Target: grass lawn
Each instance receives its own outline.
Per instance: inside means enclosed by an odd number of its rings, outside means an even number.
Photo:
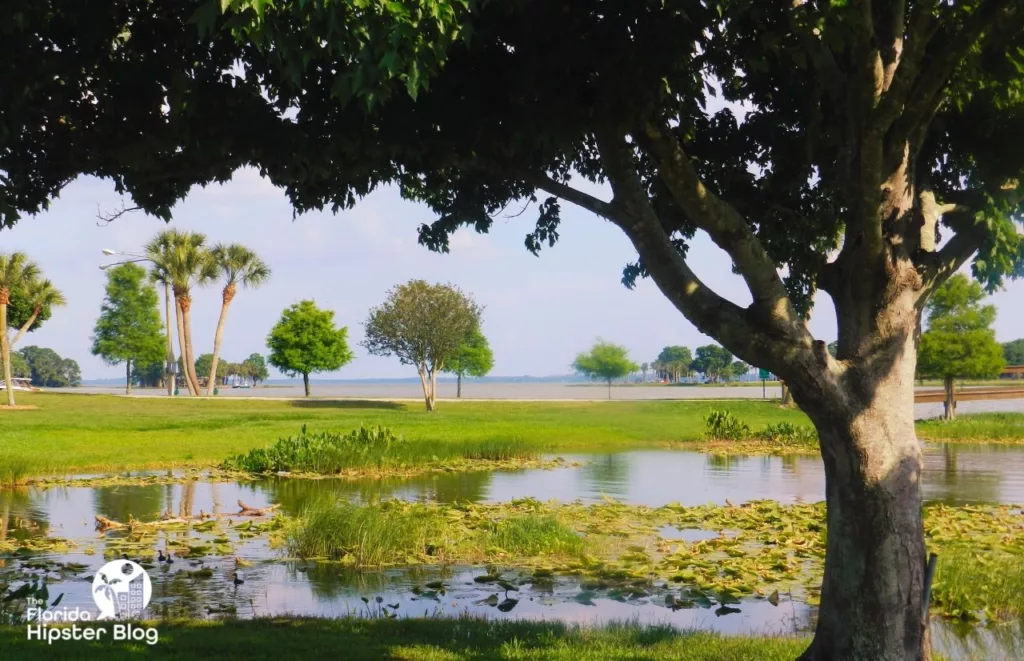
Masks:
[[[712,408],[727,408],[754,428],[785,421],[807,425],[807,419],[800,411],[784,410],[769,402],[746,401],[478,402],[441,402],[437,413],[427,414],[419,402],[299,400],[195,400],[64,394],[27,394],[19,397],[19,403],[38,406],[36,410],[0,411],[0,459],[12,464],[22,462],[24,471],[35,474],[46,471],[83,471],[172,466],[208,466],[217,464],[227,457],[298,433],[304,423],[312,430],[350,431],[362,424],[387,426],[410,441],[437,444],[472,441],[515,442],[527,448],[553,452],[598,451],[682,441],[698,441],[705,428],[703,418]]]
[[[808,640],[786,638],[725,637],[707,633],[683,633],[668,627],[650,627],[631,624],[586,628],[551,622],[487,621],[476,619],[301,619],[279,618],[241,621],[156,623],[160,638],[156,644],[111,642],[111,624],[104,642],[57,641],[52,644],[27,640],[25,627],[0,627],[0,645],[5,657],[21,661],[80,660],[124,661],[142,659],[193,661],[199,659],[254,661],[290,659],[345,659],[351,661],[479,661],[497,659],[513,661],[603,661],[612,660],[651,661],[790,661],[806,648]],[[100,625],[91,623],[79,626],[92,627]]]
[[[1019,443],[1024,443],[1024,413],[984,413],[982,414],[962,415],[951,421],[936,419],[918,422],[917,427],[918,436],[924,439],[935,441],[956,442]]]

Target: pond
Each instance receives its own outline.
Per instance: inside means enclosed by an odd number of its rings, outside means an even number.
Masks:
[[[121,554],[121,534],[94,530],[96,513],[114,520],[155,520],[165,512],[235,513],[238,500],[256,508],[279,502],[286,513],[297,514],[308,500],[328,494],[359,500],[394,498],[417,500],[499,502],[525,497],[593,502],[608,498],[628,503],[657,506],[676,501],[686,505],[735,503],[768,498],[787,503],[821,501],[825,485],[818,457],[717,457],[685,451],[639,451],[613,454],[566,456],[586,464],[575,468],[510,472],[438,474],[403,480],[300,480],[279,478],[260,481],[105,487],[60,487],[0,491],[1,535],[46,535],[74,540],[77,546],[68,554],[0,559],[0,573],[28,570],[49,577],[51,596],[64,592],[63,606],[94,610],[88,578],[109,558]],[[474,613],[497,617],[552,618],[584,623],[629,619],[732,633],[788,633],[809,631],[814,608],[781,594],[777,600],[758,599],[726,604],[710,603],[682,609],[669,607],[667,586],[649,586],[641,590],[586,586],[571,577],[539,580],[502,567],[493,568],[518,589],[508,590],[473,580],[486,572],[478,567],[358,572],[335,564],[287,561],[261,536],[245,539],[232,534],[230,553],[150,565],[155,597],[149,608],[154,614],[203,617],[296,614],[332,616],[387,610],[402,615]],[[1007,447],[937,446],[926,449],[923,486],[926,500],[951,504],[1024,502],[1024,451]],[[938,620],[934,625],[935,647],[956,658],[1024,658],[1019,627],[961,630]],[[184,537],[202,543],[203,534],[180,530],[157,533],[153,548],[164,548],[170,539]],[[698,540],[705,531],[661,529],[664,539]],[[233,573],[240,570],[244,583],[234,584]],[[75,571],[67,571],[67,563],[79,565]]]

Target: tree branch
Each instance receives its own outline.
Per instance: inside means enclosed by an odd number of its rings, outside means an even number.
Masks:
[[[748,311],[723,298],[706,286],[688,266],[655,212],[637,171],[634,151],[622,135],[609,133],[596,136],[599,153],[615,197],[614,205],[623,210],[623,217],[616,221],[633,243],[653,280],[670,301],[702,332],[713,337],[733,353],[748,362],[764,366],[780,373],[788,372],[793,363],[787,358],[802,350],[799,343],[804,337],[795,338],[791,327],[782,329],[750,317]]]
[[[617,209],[614,204],[605,201],[560,182],[543,173],[526,172],[522,175],[525,181],[544,191],[573,203],[598,215],[620,226],[627,221],[621,209]]]
[[[929,253],[918,253],[915,260],[922,273],[923,288],[922,293],[927,294],[939,286],[964,265],[980,248],[988,233],[986,225],[982,222],[977,222],[969,228],[957,232],[940,251]]]
[[[1003,32],[1017,30],[1024,20],[1024,12],[1018,11],[1014,19],[1008,23],[998,24],[1014,6],[1014,0],[986,0],[969,18],[962,28],[944,40],[930,39],[922,58],[926,56],[927,64],[913,80],[912,84],[902,80],[901,87],[910,89],[901,96],[894,95],[888,105],[903,110],[892,125],[893,134],[889,138],[889,151],[896,150],[912,136],[921,124],[927,124],[944,101],[943,91],[956,67],[966,56],[979,39],[994,27]],[[908,70],[907,77],[914,72]]]
[[[676,201],[696,226],[707,232],[714,242],[730,256],[744,279],[756,305],[767,311],[772,317],[788,324],[798,317],[790,304],[787,292],[774,263],[746,221],[732,205],[722,200],[706,188],[688,156],[677,139],[666,125],[650,121],[645,123],[642,134],[634,136],[650,155],[656,160],[660,177]]]
[[[138,206],[126,207],[122,201],[118,210],[111,212],[103,212],[97,204],[97,213],[96,215],[98,219],[97,226],[105,227],[126,214],[142,210],[142,207]]]

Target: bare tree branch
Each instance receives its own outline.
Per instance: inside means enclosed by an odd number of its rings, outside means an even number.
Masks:
[[[626,220],[625,214],[612,203],[607,202],[558,181],[543,173],[528,172],[523,174],[524,180],[542,190],[573,203],[621,226]]]
[[[784,322],[791,323],[797,316],[790,303],[787,292],[774,263],[746,221],[736,209],[707,189],[682,146],[666,125],[647,122],[642,135],[633,136],[656,159],[660,176],[673,197],[691,220],[700,228],[706,231],[717,245],[729,254],[745,281],[756,304]]]
[[[98,203],[97,208],[97,213],[96,215],[98,219],[97,226],[104,227],[117,220],[124,215],[142,210],[142,208],[138,206],[126,207],[122,201],[119,209],[111,212],[103,212]]]
[[[980,248],[988,233],[986,225],[982,222],[978,222],[973,225],[956,233],[939,251],[931,253],[919,253],[915,260],[922,274],[923,288],[923,293],[928,293],[938,287],[965,264]]]

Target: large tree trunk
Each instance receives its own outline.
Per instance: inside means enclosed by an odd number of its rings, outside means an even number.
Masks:
[[[168,396],[174,396],[175,376],[169,373],[175,361],[172,336],[171,315],[171,300],[170,283],[164,283],[165,295],[166,343],[167,347],[164,379]]]
[[[15,336],[10,342],[11,347],[15,346],[23,338],[37,318],[41,311],[41,308],[37,306],[33,308],[33,312],[27,321],[19,330]]]
[[[224,327],[229,306],[234,297],[236,292],[235,284],[231,283],[224,287],[222,295],[222,306],[215,334],[214,345],[211,364],[211,368],[208,380],[207,395],[211,396],[217,382],[216,376]]]
[[[462,374],[460,371],[457,375],[457,398],[461,398],[462,386]]]
[[[872,347],[869,359],[842,360],[839,368],[792,373],[786,378],[796,404],[808,414],[818,431],[826,478],[827,546],[820,606],[814,641],[802,658],[806,661],[844,660],[923,661],[931,657],[924,601],[926,550],[923,532],[921,491],[922,453],[914,428],[914,379],[916,363],[917,314],[913,293],[904,288],[887,310],[868,312],[882,330],[859,337],[856,331],[845,336],[845,346]],[[821,364],[835,364],[820,342]],[[840,324],[841,343],[850,325]]]
[[[946,376],[944,379],[945,399],[944,404],[944,419],[951,420],[955,418],[955,384],[953,376]]]
[[[187,294],[180,298],[183,315],[183,322],[185,337],[185,351],[184,366],[187,374],[192,383],[192,387],[196,395],[201,395],[201,389],[199,385],[198,378],[195,368],[195,359],[193,353],[191,333],[190,313],[191,299]]]
[[[131,359],[126,360],[126,395],[130,395],[132,391],[132,380]]]
[[[310,388],[309,373],[303,373],[304,393],[306,397],[310,396],[311,392]]]
[[[8,341],[7,330],[7,309],[9,301],[9,290],[5,289],[0,289],[0,356],[3,362],[3,375],[5,386],[7,402],[8,406],[15,406],[15,398],[12,380],[12,368],[10,358],[10,345]]]
[[[188,366],[189,362],[187,357],[184,320],[184,314],[180,300],[175,294],[175,317],[176,321],[179,345],[179,354],[181,357],[183,376],[189,394],[194,396],[199,393],[193,389],[193,385],[188,372]]]

